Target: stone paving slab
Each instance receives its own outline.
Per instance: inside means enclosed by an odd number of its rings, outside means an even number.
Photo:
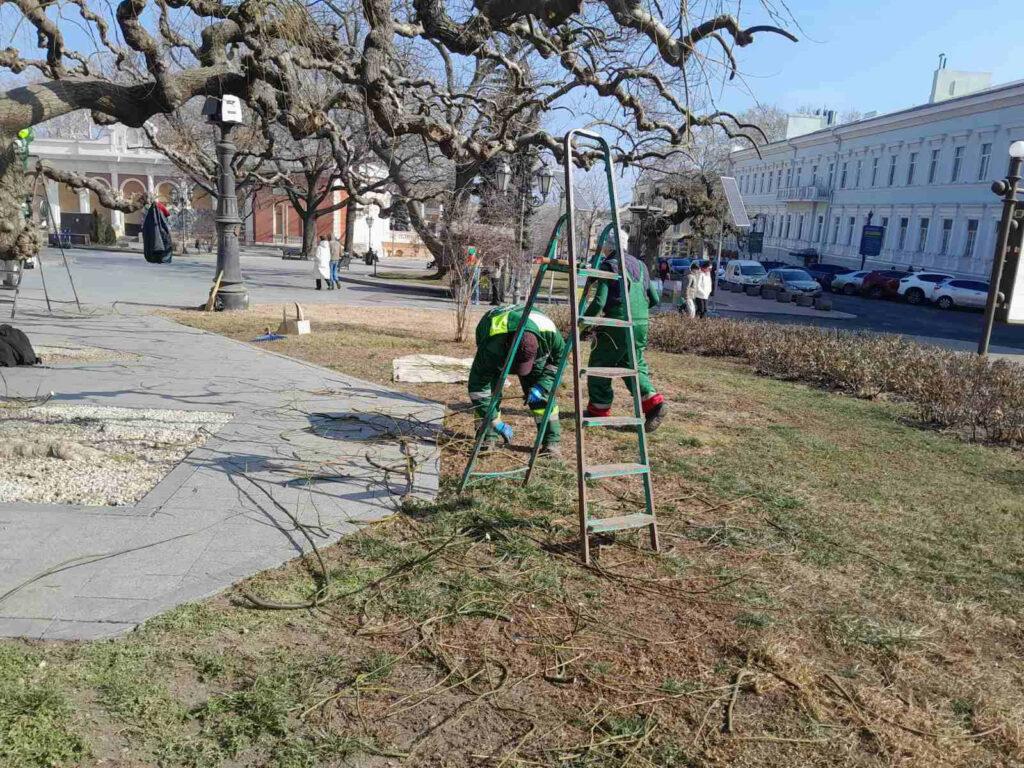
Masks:
[[[191,453],[133,507],[112,507],[19,503],[0,504],[0,636],[85,640],[119,635],[168,608],[212,595],[259,571],[284,563],[311,548],[296,524],[298,520],[321,547],[392,513],[403,484],[397,476],[387,488],[377,464],[405,466],[398,435],[408,440],[417,462],[413,493],[428,498],[437,492],[439,467],[434,437],[443,417],[443,406],[157,317],[103,313],[51,315],[20,311],[16,323],[38,345],[95,346],[135,354],[137,358],[105,362],[72,362],[32,368],[5,369],[6,395],[28,396],[54,391],[54,401],[133,408],[159,408],[228,412],[234,417],[202,446]]]

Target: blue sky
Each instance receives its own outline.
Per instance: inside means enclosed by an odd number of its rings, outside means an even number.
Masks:
[[[948,68],[972,71],[992,71],[994,85],[1024,78],[1024,48],[1021,44],[1021,4],[1003,0],[871,0],[854,3],[849,0],[790,0],[788,5],[803,30],[793,30],[801,39],[795,44],[777,36],[762,35],[750,46],[738,52],[744,84],[724,91],[720,103],[728,109],[740,110],[756,101],[794,109],[806,104],[848,110],[888,112],[926,102],[940,52],[948,56]],[[763,15],[750,5],[742,18],[745,24],[761,23]]]

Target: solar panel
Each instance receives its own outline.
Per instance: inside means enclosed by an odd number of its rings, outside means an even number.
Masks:
[[[741,194],[736,179],[732,177],[722,176],[721,180],[723,187],[733,225],[739,228],[751,228],[751,223],[747,215]]]

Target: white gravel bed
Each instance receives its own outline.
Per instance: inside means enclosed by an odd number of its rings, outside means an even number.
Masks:
[[[205,442],[209,436],[232,418],[231,414],[179,410],[137,409],[51,403],[34,407],[0,407],[0,502],[62,503],[88,505],[131,505],[139,500],[191,451]]]
[[[34,345],[35,352],[42,360],[44,364],[57,363],[123,361],[140,359],[140,356],[134,353],[94,347],[66,347],[60,346]]]

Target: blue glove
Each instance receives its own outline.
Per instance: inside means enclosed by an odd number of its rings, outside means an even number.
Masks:
[[[547,394],[538,386],[533,386],[529,391],[526,398],[526,405],[530,408],[538,408],[544,406],[547,401]]]
[[[510,425],[502,421],[498,421],[493,425],[495,431],[503,440],[505,445],[511,444],[513,437],[513,430]]]

